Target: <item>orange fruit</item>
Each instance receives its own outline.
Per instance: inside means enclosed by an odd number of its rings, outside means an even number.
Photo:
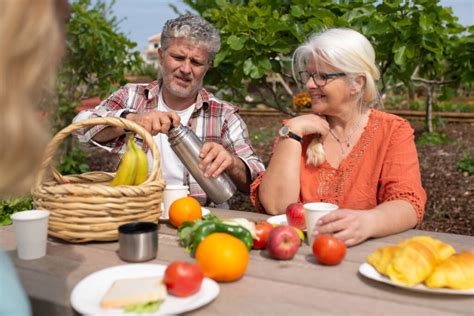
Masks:
[[[248,265],[249,259],[249,253],[244,243],[239,239],[231,235],[224,233],[213,233],[208,236],[199,244],[195,254],[196,260],[200,266],[205,276],[220,282],[225,282],[234,281],[240,279],[244,274]]]
[[[193,221],[202,218],[202,211],[201,206],[197,200],[192,197],[186,197],[175,200],[170,206],[169,209],[169,219],[172,225],[179,228],[183,222],[188,221]]]

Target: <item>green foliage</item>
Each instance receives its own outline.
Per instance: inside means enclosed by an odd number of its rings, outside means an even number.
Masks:
[[[183,0],[193,9],[200,13],[221,31],[222,47],[214,62],[215,67],[206,78],[208,84],[214,85],[227,92],[234,102],[244,103],[244,97],[249,94],[249,87],[256,96],[253,104],[264,103],[286,112],[291,103],[291,97],[281,89],[274,90],[266,77],[269,73],[279,73],[294,92],[298,88],[291,75],[290,60],[292,51],[312,33],[331,27],[350,27],[362,32],[374,45],[382,75],[382,91],[386,91],[386,84],[403,82],[406,87],[413,84],[411,78],[417,68],[417,76],[429,80],[449,81],[452,83],[444,89],[456,89],[460,83],[471,87],[473,80],[473,63],[474,53],[472,28],[465,28],[458,23],[450,8],[441,7],[438,0],[392,1],[360,0],[349,1],[263,0]]]
[[[455,112],[474,112],[474,104],[463,103],[457,102],[452,102],[447,101],[443,102],[437,102],[434,106],[432,110],[442,112],[440,111]]]
[[[424,102],[423,102],[420,100],[415,100],[411,102],[410,101],[409,109],[415,111],[420,111],[424,110],[425,106]]]
[[[416,143],[419,144],[442,144],[446,143],[448,140],[448,136],[442,133],[434,132],[430,133],[426,132],[425,132],[417,139]]]
[[[142,60],[138,51],[131,51],[137,45],[117,30],[119,22],[112,12],[112,8],[114,1],[108,6],[100,0],[93,3],[89,0],[78,0],[71,3],[71,17],[67,27],[67,50],[59,76],[58,84],[59,96],[59,109],[56,119],[56,126],[60,128],[69,125],[75,115],[74,108],[83,97],[98,96],[102,98],[108,95],[116,88],[116,84],[122,82],[127,72],[140,66]]]
[[[445,101],[443,102],[437,102],[433,104],[433,111],[438,112],[474,112],[474,105],[472,104],[457,102]],[[415,111],[423,111],[425,107],[425,103],[420,100],[415,100],[410,103],[409,109]]]
[[[3,200],[0,200],[0,226],[6,225],[10,225],[12,222],[10,218],[10,215],[17,212],[32,209],[33,207],[33,202],[31,197],[22,197],[24,198],[19,198]]]
[[[466,172],[469,176],[470,175],[474,174],[474,156],[468,155],[466,157],[461,160],[457,162],[456,166],[458,170],[462,172]]]
[[[126,82],[124,78],[127,73],[140,67],[142,60],[138,51],[132,51],[136,44],[128,39],[125,35],[119,32],[118,27],[120,21],[113,15],[112,8],[114,1],[107,5],[101,0],[94,1],[88,0],[76,0],[71,3],[71,17],[67,26],[66,45],[66,52],[57,82],[57,98],[58,108],[54,118],[54,124],[56,132],[70,124],[76,113],[74,109],[79,103],[81,98],[95,96],[103,98],[109,95],[116,88],[117,84],[122,84]],[[88,170],[84,153],[75,145],[74,146],[71,138],[65,141],[63,153],[58,170],[66,174],[75,173],[81,173]]]
[[[86,163],[87,159],[86,154],[79,147],[75,146],[68,152],[64,155],[62,155],[58,168],[57,168],[60,173],[64,175],[73,174],[79,174],[84,173],[90,171],[90,166]]]

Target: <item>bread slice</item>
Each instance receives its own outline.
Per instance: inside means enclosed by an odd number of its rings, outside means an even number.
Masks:
[[[151,302],[160,301],[164,300],[167,294],[166,286],[162,283],[162,277],[148,277],[144,278],[124,279],[116,280],[105,294],[100,303],[101,308],[120,308],[134,304],[145,304]]]

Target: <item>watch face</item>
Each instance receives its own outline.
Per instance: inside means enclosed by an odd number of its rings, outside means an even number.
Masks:
[[[282,137],[288,137],[289,130],[288,126],[285,125],[281,127],[279,131],[279,135]]]

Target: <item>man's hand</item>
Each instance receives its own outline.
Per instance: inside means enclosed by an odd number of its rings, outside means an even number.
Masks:
[[[219,176],[222,172],[229,168],[229,169],[233,168],[235,163],[234,156],[227,151],[222,145],[212,142],[208,142],[203,144],[201,148],[200,155],[201,161],[199,167],[204,170],[204,177],[215,177]]]
[[[138,124],[144,128],[153,135],[157,135],[159,133],[163,133],[167,134],[170,130],[171,124],[174,126],[178,126],[180,122],[180,117],[174,112],[167,112],[153,111],[155,112],[137,113],[129,113],[126,118]]]

